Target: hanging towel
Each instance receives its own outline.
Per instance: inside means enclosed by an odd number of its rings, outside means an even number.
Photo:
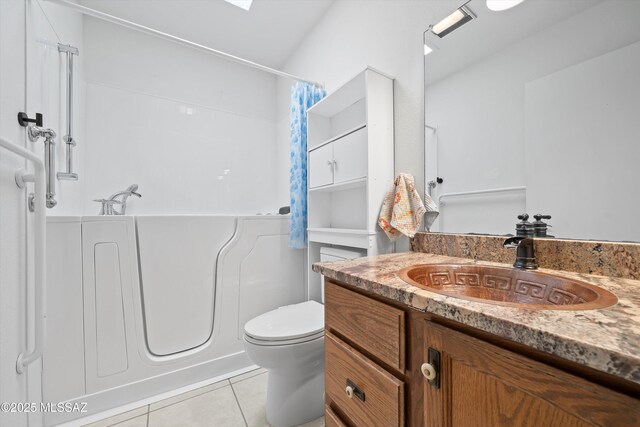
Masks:
[[[426,209],[426,212],[424,216],[425,220],[425,227],[427,231],[429,231],[433,223],[439,214],[438,207],[437,205],[430,195],[425,194],[424,204]]]
[[[386,195],[382,205],[378,222],[379,226],[383,229],[390,240],[395,240],[402,235],[412,238],[420,227],[424,215],[427,210],[415,188],[415,184],[413,176],[409,174],[401,173],[396,178],[392,186]]]

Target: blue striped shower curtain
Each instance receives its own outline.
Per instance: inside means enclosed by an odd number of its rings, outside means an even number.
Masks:
[[[290,214],[289,247],[297,249],[304,249],[307,245],[307,137],[307,109],[322,99],[326,94],[324,88],[298,81],[291,89],[291,147],[290,158],[290,203],[291,209]]]

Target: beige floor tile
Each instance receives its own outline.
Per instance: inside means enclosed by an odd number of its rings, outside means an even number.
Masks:
[[[115,425],[134,418],[140,417],[141,415],[145,415],[145,421],[148,410],[148,406],[146,404],[145,406],[126,412],[117,415],[109,418],[86,425],[84,427],[107,427]]]
[[[266,417],[266,408],[267,382],[268,374],[265,372],[232,384],[234,390],[239,404],[248,426],[249,427],[269,427]],[[324,417],[322,417],[299,426],[301,427],[324,427]]]
[[[324,416],[314,420],[313,420],[307,423],[303,424],[297,427],[324,427],[325,425]]]
[[[239,403],[241,409],[247,423],[248,427],[268,427],[269,425],[266,420],[266,413],[265,409],[267,389],[267,382],[268,374],[264,372],[234,383],[232,385]]]
[[[165,407],[149,413],[148,427],[244,427],[245,423],[230,385]]]
[[[150,404],[150,411],[154,411],[159,409],[188,399],[229,385],[229,380],[225,380],[206,386],[178,395]]]
[[[134,418],[115,425],[112,427],[147,427],[147,420],[148,414],[145,414],[145,415]]]
[[[266,369],[260,368],[236,376],[229,379],[232,384],[241,381],[255,376],[267,372]]]

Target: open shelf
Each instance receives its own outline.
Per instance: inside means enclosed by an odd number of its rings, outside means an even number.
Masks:
[[[375,231],[371,231],[363,229],[357,229],[335,228],[309,228],[308,231],[311,232],[318,233],[341,234],[367,235],[375,235],[376,233]]]
[[[362,123],[338,135],[332,137],[314,146],[309,148],[308,151],[311,151],[325,145],[340,139],[348,135],[366,127],[366,123]]]
[[[339,191],[366,187],[367,177],[357,179],[329,185],[309,189],[309,193],[317,193],[326,192]]]
[[[326,117],[330,117],[344,110],[365,97],[367,92],[366,79],[366,70],[365,70],[341,86],[332,93],[307,110],[313,114]]]
[[[350,247],[369,249],[370,245],[370,241],[375,238],[377,232],[361,229],[324,228],[308,228],[308,233],[309,241],[313,242],[335,244]]]

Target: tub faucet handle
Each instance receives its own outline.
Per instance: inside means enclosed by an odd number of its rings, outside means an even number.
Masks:
[[[92,201],[96,202],[101,203],[101,208],[99,212],[99,215],[114,215],[115,213],[113,206],[115,204],[121,204],[123,203],[117,200],[99,199],[95,199]]]

